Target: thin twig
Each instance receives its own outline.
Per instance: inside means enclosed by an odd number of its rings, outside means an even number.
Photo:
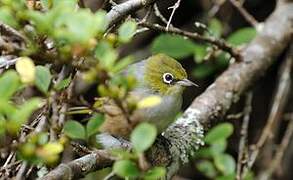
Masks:
[[[26,41],[27,39],[26,37],[13,28],[5,24],[1,21],[0,22],[0,33],[1,35],[12,36],[18,40],[22,41]]]
[[[141,9],[139,8],[147,7],[157,1],[155,0],[129,0],[122,3],[112,7],[111,11],[108,12],[106,16],[106,17],[108,21],[110,29],[115,23],[116,23],[120,21],[128,15],[135,11]]]
[[[173,17],[176,11],[180,5],[181,1],[182,0],[177,0],[177,1],[173,6],[168,8],[168,9],[172,9],[172,12],[167,23],[166,30],[168,31]]]
[[[265,180],[272,179],[270,178],[276,169],[280,164],[282,160],[286,150],[291,140],[293,133],[293,119],[291,119],[287,128],[285,132],[285,134],[282,140],[280,145],[279,146],[276,151],[276,153],[270,164],[269,168],[264,172],[261,175],[259,179],[261,180]]]
[[[6,69],[15,64],[18,59],[19,58],[15,58],[11,59],[11,56],[0,56],[0,69],[2,68],[6,68]]]
[[[154,12],[155,14],[163,23],[168,24],[168,23],[167,19],[163,16],[159,9],[157,5],[157,3],[155,3],[154,6]],[[169,25],[172,27],[172,24]]]
[[[293,52],[293,47],[292,45],[290,49],[286,58],[286,59],[280,67],[278,84],[275,95],[273,98],[273,102],[267,122],[263,130],[259,139],[250,155],[248,163],[248,169],[251,169],[255,161],[258,156],[260,150],[264,145],[267,139],[272,135],[271,133],[272,129],[276,123],[276,122],[280,121],[284,108],[289,98],[288,97],[290,93],[291,77],[290,75],[292,70],[292,57],[291,53]]]
[[[248,22],[256,29],[257,29],[259,24],[257,20],[249,13],[248,13],[246,9],[244,9],[242,5],[239,1],[235,0],[230,0],[231,4],[235,7],[246,20]]]
[[[237,163],[236,178],[237,180],[241,180],[243,177],[242,178],[242,173],[243,165],[246,164],[246,160],[245,158],[248,152],[247,141],[248,127],[250,119],[250,116],[252,108],[252,99],[253,95],[252,92],[248,92],[247,97],[246,95],[245,107],[243,112],[244,116],[240,133],[241,136],[240,139],[238,151],[239,151],[238,156]]]
[[[189,38],[195,40],[201,41],[212,44],[227,52],[238,61],[242,60],[241,59],[241,57],[238,51],[228,44],[223,40],[214,38],[215,37],[209,37],[203,36],[199,34],[198,33],[185,31],[174,27],[169,27],[169,29],[167,32],[166,28],[158,24],[153,24],[146,22],[139,22],[138,25],[149,28],[149,29],[161,32],[171,33],[181,35]]]

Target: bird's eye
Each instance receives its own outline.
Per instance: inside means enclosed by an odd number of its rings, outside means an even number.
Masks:
[[[170,73],[164,73],[163,75],[163,79],[164,83],[171,84],[174,78],[172,74]]]

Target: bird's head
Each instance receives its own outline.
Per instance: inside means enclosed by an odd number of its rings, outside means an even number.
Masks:
[[[197,86],[196,84],[191,81],[187,79],[187,74],[185,70],[181,65],[181,64],[174,59],[166,55],[162,54],[158,54],[150,57],[145,61],[145,65],[144,82],[147,87],[161,95],[178,95],[182,94],[183,90],[186,86]]]

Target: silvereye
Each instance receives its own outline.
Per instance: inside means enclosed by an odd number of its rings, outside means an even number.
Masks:
[[[181,65],[181,64],[174,59],[164,54],[158,54],[152,56],[147,59],[128,66],[126,70],[122,73],[132,73],[135,77],[137,81],[137,85],[130,93],[131,96],[135,97],[139,100],[154,95],[161,97],[161,101],[159,104],[152,107],[136,110],[128,120],[120,109],[112,101],[104,102],[103,109],[106,115],[105,120],[100,130],[105,133],[98,136],[100,142],[105,146],[109,147],[109,141],[113,140],[110,135],[118,137],[128,138],[132,130],[138,122],[146,121],[155,125],[159,133],[163,132],[174,120],[178,112],[180,111],[182,103],[182,97],[183,91],[186,86],[196,86],[196,84],[187,79],[187,74],[185,70]]]

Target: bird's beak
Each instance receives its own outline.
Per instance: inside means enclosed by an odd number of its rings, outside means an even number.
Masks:
[[[194,86],[198,87],[198,85],[191,81],[187,79],[182,79],[184,80],[177,81],[177,85],[178,84],[182,86]]]

